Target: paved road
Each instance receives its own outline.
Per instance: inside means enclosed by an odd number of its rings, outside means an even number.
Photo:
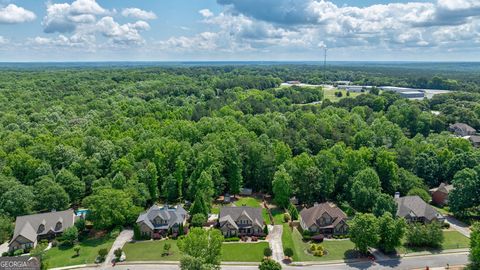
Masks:
[[[446,254],[410,257],[405,257],[400,260],[396,259],[374,263],[369,262],[353,263],[344,263],[324,265],[300,266],[287,266],[282,269],[289,270],[357,270],[370,269],[374,270],[381,269],[398,269],[402,270],[424,268],[427,266],[431,267],[445,267],[448,263],[450,266],[459,265],[463,265],[468,263],[468,253],[458,253],[456,254]],[[118,265],[114,267],[114,269],[123,270],[152,270],[156,269],[161,270],[177,270],[179,269],[177,265],[153,265],[144,264],[140,265]],[[258,266],[244,266],[224,265],[221,270],[258,270]],[[90,268],[97,270],[100,268]]]
[[[282,263],[283,258],[284,260],[284,255],[282,241],[283,226],[281,225],[276,225],[272,226],[268,226],[270,231],[268,236],[268,240],[271,250],[272,248],[272,258],[276,261],[280,263]]]
[[[115,256],[114,255],[114,251],[119,248],[123,248],[123,247],[126,243],[132,239],[133,235],[133,230],[128,230],[126,229],[121,232],[114,242],[109,252],[103,265],[103,268],[106,268],[110,266]]]
[[[456,230],[460,233],[469,238],[470,238],[470,235],[471,231],[469,227],[467,225],[451,216],[446,216],[446,222],[449,223],[451,228]]]

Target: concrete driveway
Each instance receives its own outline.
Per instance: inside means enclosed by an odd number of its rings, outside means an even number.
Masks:
[[[280,263],[283,263],[284,255],[282,241],[283,226],[281,225],[275,225],[273,226],[269,226],[269,232],[268,239],[269,245],[272,250],[272,258],[276,261]]]
[[[465,236],[469,238],[470,238],[470,235],[471,231],[469,227],[467,225],[460,221],[456,219],[452,216],[446,216],[446,222],[449,223],[451,228],[454,229]]]
[[[115,257],[114,255],[114,251],[119,248],[123,248],[123,246],[133,238],[133,230],[125,229],[119,235],[114,242],[107,256],[102,269],[106,268],[111,266],[113,261]]]
[[[8,242],[6,242],[0,245],[0,257],[2,253],[3,255],[3,253],[8,251]]]

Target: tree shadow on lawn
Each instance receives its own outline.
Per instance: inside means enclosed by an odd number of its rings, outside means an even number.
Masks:
[[[78,245],[81,247],[96,247],[104,244],[109,241],[109,238],[107,237],[103,237],[99,238],[91,238],[78,242]],[[58,249],[62,251],[71,250],[73,251],[74,245],[66,245],[58,244]]]

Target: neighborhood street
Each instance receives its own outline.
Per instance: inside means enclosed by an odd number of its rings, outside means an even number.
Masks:
[[[351,263],[326,264],[322,265],[300,266],[284,266],[283,269],[290,270],[341,270],[375,269],[412,269],[428,267],[445,267],[448,263],[450,266],[459,265],[463,265],[468,263],[468,253],[445,254],[409,257],[398,259],[387,260],[376,263],[367,262]],[[180,268],[176,265],[164,265],[141,264],[139,265],[117,265],[112,269],[125,270],[152,270],[156,269],[163,270],[177,270]],[[258,266],[256,266],[223,265],[222,270],[257,270]],[[97,268],[84,268],[87,269],[99,269]]]

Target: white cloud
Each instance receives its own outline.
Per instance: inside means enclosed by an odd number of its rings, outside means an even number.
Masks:
[[[4,45],[9,43],[9,40],[6,38],[2,36],[0,36],[0,45]]]
[[[73,4],[63,3],[54,4],[50,3],[47,6],[47,14],[44,18],[42,23],[44,27],[44,31],[47,33],[55,33],[53,32],[63,33],[72,32],[76,30],[79,25],[96,23],[96,16],[101,15],[108,14],[108,11],[100,6],[95,0],[77,0],[71,3]]]
[[[199,15],[200,13],[203,17],[207,18],[212,17],[214,16],[213,12],[208,9],[201,9],[203,10],[199,10]]]
[[[152,20],[157,18],[156,14],[154,13],[155,12],[142,10],[138,8],[127,8],[122,11],[122,16],[126,17],[130,17],[143,20]]]
[[[0,9],[0,23],[11,24],[23,23],[32,21],[36,19],[36,15],[32,12],[23,8],[24,7],[19,7],[14,4],[9,4],[8,6],[1,8]]]
[[[149,30],[150,28],[149,24],[144,21],[138,21],[134,23],[128,23],[122,25],[114,21],[113,17],[103,17],[97,24],[97,29],[102,35],[106,37],[111,38],[114,43],[126,45],[127,44],[140,44],[144,42],[144,39],[141,37],[140,32],[141,31]]]
[[[209,51],[214,50],[218,48],[217,44],[219,36],[217,33],[207,32],[203,32],[191,37],[187,37],[183,36],[177,37],[173,37],[165,41],[162,41],[158,43],[161,49],[169,50],[182,51]]]

